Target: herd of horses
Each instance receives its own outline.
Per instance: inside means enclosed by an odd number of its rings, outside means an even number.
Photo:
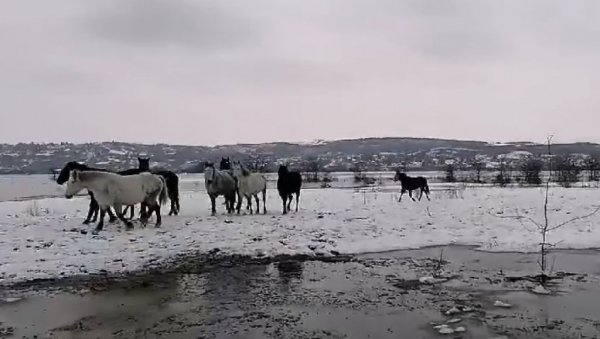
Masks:
[[[161,224],[161,206],[166,203],[167,197],[171,204],[169,215],[178,215],[180,211],[179,194],[179,179],[176,173],[166,170],[151,170],[149,164],[149,158],[138,157],[138,168],[115,172],[105,169],[91,167],[74,161],[66,163],[56,180],[60,186],[67,182],[65,196],[68,200],[86,188],[90,197],[90,203],[87,216],[83,223],[88,224],[98,221],[93,233],[96,234],[103,229],[105,215],[108,214],[110,223],[121,219],[128,229],[133,227],[131,220],[134,216],[134,205],[140,204],[140,220],[145,226],[152,213],[156,213],[156,228]],[[239,160],[232,163],[228,157],[222,158],[218,170],[212,162],[206,162],[204,176],[206,189],[211,201],[211,215],[216,215],[216,199],[220,196],[224,196],[227,213],[240,213],[242,200],[246,199],[247,204],[246,208],[250,213],[254,213],[252,202],[253,197],[256,204],[256,214],[260,213],[260,194],[262,197],[263,213],[267,214],[266,203],[267,180],[263,173],[250,172]],[[294,211],[298,211],[300,193],[302,186],[302,177],[299,172],[289,171],[287,165],[280,165],[278,171],[277,189],[282,202],[283,215],[291,211],[291,205],[295,195],[296,205]],[[419,201],[424,193],[429,201],[429,188],[425,177],[410,177],[397,170],[393,181],[401,181],[400,202],[404,193],[408,192],[411,199],[415,201],[412,195],[412,190],[420,190]],[[129,221],[125,216],[129,209],[130,214]]]

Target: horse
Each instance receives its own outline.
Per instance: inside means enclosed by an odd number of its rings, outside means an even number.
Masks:
[[[74,161],[71,161],[66,164],[60,172],[56,180],[56,184],[62,185],[69,180],[70,174],[73,170],[84,171],[93,171],[110,172],[109,170],[91,167]],[[98,216],[99,208],[98,203],[93,194],[93,192],[88,190],[88,193],[91,199],[88,211],[88,214],[86,218],[83,222],[83,224],[88,224],[91,222],[96,222]],[[106,212],[109,214],[109,222],[115,222],[117,219],[109,207]]]
[[[292,171],[292,172],[289,171],[286,165],[280,165],[278,170],[278,174],[277,189],[281,198],[283,202],[283,212],[284,216],[290,209],[293,196],[294,192],[296,195],[296,213],[298,210],[300,191],[302,184],[302,178],[299,172]],[[286,200],[290,200],[289,201],[286,206]]]
[[[226,208],[228,213],[233,213],[237,189],[237,183],[233,175],[228,172],[215,169],[213,163],[206,163],[204,172],[205,178],[205,186],[208,194],[211,200],[211,216],[216,214],[215,200],[219,195],[223,195],[226,200]]]
[[[429,194],[430,192],[428,184],[426,178],[421,176],[417,177],[411,177],[403,173],[397,170],[393,181],[401,181],[401,193],[398,202],[401,202],[402,196],[407,190],[410,198],[415,201],[412,195],[412,190],[420,189],[420,194],[418,200],[420,201],[422,197],[423,193],[425,193],[428,200],[430,200]]]
[[[256,203],[256,213],[259,214],[260,210],[259,205],[260,207],[258,193],[262,192],[263,204],[263,213],[266,214],[266,195],[267,181],[264,175],[259,173],[251,173],[245,168],[242,165],[239,161],[234,161],[233,166],[233,176],[237,179],[238,197],[237,212],[239,215],[242,202],[242,195],[248,200],[247,209],[249,209],[251,214],[253,213],[252,208],[252,195],[255,199]]]
[[[169,198],[171,202],[171,208],[169,215],[178,214],[180,210],[179,199],[179,178],[174,172],[166,170],[162,171],[152,171],[152,173],[160,175],[165,179],[168,187]],[[113,172],[105,169],[91,167],[74,161],[70,161],[64,166],[56,180],[57,184],[62,185],[67,181],[72,170],[77,169],[81,171],[94,171]],[[150,171],[149,164],[149,158],[138,157],[138,168],[129,169],[117,172],[115,173],[122,175],[133,175]],[[99,209],[97,202],[94,197],[92,192],[88,192],[91,199],[87,217],[82,224],[88,224],[97,220]],[[134,207],[133,206],[125,206],[124,216],[131,207],[130,220],[134,218]],[[118,220],[109,208],[107,212],[110,218],[110,223]]]
[[[167,170],[150,170],[149,162],[149,158],[147,157],[142,158],[138,157],[138,169],[129,169],[118,173],[122,175],[128,175],[137,174],[145,172],[148,172],[162,176],[165,180],[167,184],[170,202],[171,202],[170,210],[168,215],[178,215],[180,210],[179,195],[179,178],[174,172]],[[134,213],[134,209],[131,205],[131,210],[130,219],[133,219]],[[124,215],[126,213],[130,206],[127,206],[124,211]]]
[[[230,158],[228,157],[222,157],[220,163],[219,170],[232,170]]]
[[[80,171],[76,169],[71,172],[67,185],[65,195],[66,199],[70,199],[77,193],[84,189],[92,192],[100,207],[100,219],[95,229],[92,233],[97,235],[103,228],[105,212],[108,208],[112,206],[119,219],[126,225],[127,229],[133,229],[132,222],[124,218],[122,211],[122,205],[133,205],[140,203],[149,208],[149,215],[142,209],[141,218],[142,224],[145,226],[151,213],[156,211],[156,227],[160,227],[161,223],[160,206],[165,204],[168,197],[167,185],[163,177],[149,173],[143,173],[126,176],[104,171]]]

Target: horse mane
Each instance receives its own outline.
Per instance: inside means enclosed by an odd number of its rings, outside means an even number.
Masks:
[[[249,170],[247,170],[240,162],[240,168],[243,176],[249,176],[251,174]]]
[[[85,171],[81,171],[77,171],[78,175],[78,179],[79,181],[83,180],[88,181],[93,180],[99,177],[104,177],[108,175],[114,174],[115,173],[104,171],[91,170]]]

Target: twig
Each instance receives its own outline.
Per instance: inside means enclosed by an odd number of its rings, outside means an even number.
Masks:
[[[590,213],[589,214],[573,218],[557,225],[552,227],[548,228],[548,231],[556,230],[557,229],[575,221],[583,219],[588,218],[600,212],[600,206],[598,206],[595,210]]]

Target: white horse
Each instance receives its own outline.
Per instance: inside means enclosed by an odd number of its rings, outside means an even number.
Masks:
[[[136,175],[124,176],[109,172],[72,170],[67,185],[65,195],[67,199],[71,199],[75,195],[84,189],[92,192],[99,205],[101,211],[100,216],[100,220],[92,234],[97,234],[103,227],[105,213],[109,207],[113,207],[119,219],[125,223],[128,229],[132,228],[133,224],[123,216],[122,207],[129,205],[142,204],[141,220],[143,225],[146,225],[149,218],[154,210],[157,218],[156,227],[161,225],[160,205],[164,205],[168,197],[166,182],[161,176],[148,173],[141,173]],[[149,210],[147,214],[144,206],[148,206]]]
[[[264,175],[260,173],[251,173],[245,168],[242,165],[239,161],[234,161],[233,166],[233,173],[237,180],[238,190],[238,197],[237,212],[239,215],[242,202],[242,196],[246,198],[248,202],[247,209],[249,209],[251,214],[253,213],[252,208],[252,196],[254,197],[257,205],[256,208],[256,212],[258,215],[260,211],[259,204],[260,206],[258,193],[262,192],[263,204],[263,213],[266,214],[266,195],[267,181]]]

